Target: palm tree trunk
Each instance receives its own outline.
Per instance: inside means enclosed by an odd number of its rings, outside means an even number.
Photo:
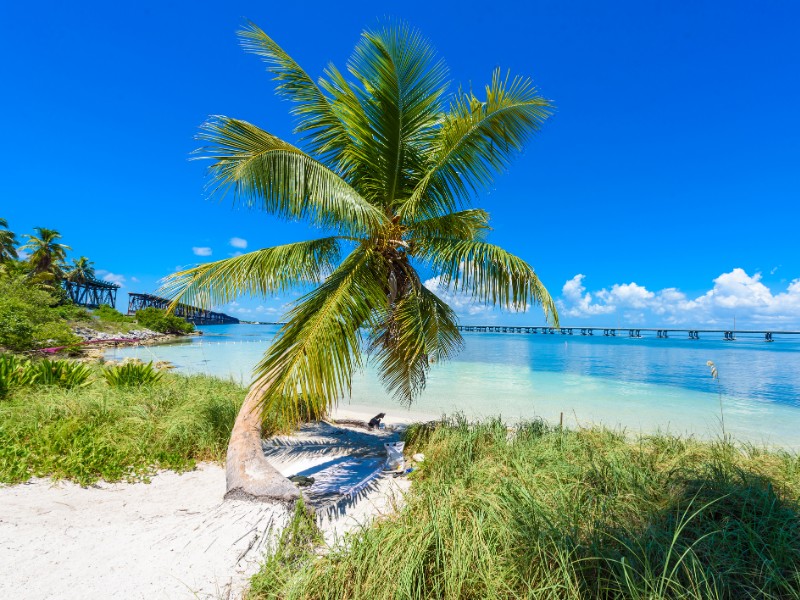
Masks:
[[[226,499],[241,498],[264,501],[278,501],[288,503],[293,503],[302,496],[295,486],[267,461],[262,448],[262,420],[263,412],[261,400],[263,396],[263,385],[254,384],[248,393],[235,421],[228,446],[226,460]]]

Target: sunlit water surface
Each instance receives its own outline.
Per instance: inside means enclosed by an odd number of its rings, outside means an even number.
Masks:
[[[800,450],[800,341],[782,337],[769,344],[759,337],[740,336],[731,343],[710,336],[696,341],[678,337],[666,339],[567,335],[464,333],[465,348],[452,362],[433,365],[426,390],[411,410],[433,416],[460,411],[470,417],[501,416],[509,422],[538,416],[557,423],[562,415],[566,426],[600,423],[634,432],[666,431],[712,437],[721,435],[720,390],[725,430],[739,440]],[[144,360],[167,360],[183,373],[204,373],[248,383],[253,368],[263,354],[278,326],[265,325],[229,325],[202,327],[204,335],[168,345],[109,350],[106,358],[118,360],[129,355]],[[341,402],[346,405],[398,415],[409,412],[385,393],[372,367],[354,377],[352,395]],[[710,376],[706,361],[714,360],[720,373],[719,383]]]

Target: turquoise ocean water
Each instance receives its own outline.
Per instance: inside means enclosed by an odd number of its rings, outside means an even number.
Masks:
[[[716,381],[711,378],[706,362],[711,359],[719,368],[725,430],[739,440],[800,450],[800,339],[780,338],[766,344],[761,337],[739,335],[737,341],[727,342],[710,334],[697,341],[674,336],[668,339],[568,335],[464,333],[465,347],[457,359],[432,367],[427,389],[410,411],[435,417],[460,411],[471,417],[501,416],[509,422],[538,416],[557,423],[563,414],[565,424],[571,426],[599,423],[637,433],[660,430],[711,438],[721,434],[719,394]],[[182,372],[210,374],[249,383],[252,369],[268,346],[278,326],[240,325],[201,327],[204,335],[168,345],[108,350],[108,360],[131,356],[146,360],[169,360]],[[341,402],[359,410],[390,413],[399,416],[410,412],[385,393],[373,370],[368,367],[354,379],[352,395]]]

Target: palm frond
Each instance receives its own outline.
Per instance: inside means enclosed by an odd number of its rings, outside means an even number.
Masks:
[[[413,244],[415,239],[435,238],[443,238],[457,240],[476,240],[483,239],[484,235],[490,230],[488,213],[481,209],[467,209],[467,210],[451,213],[418,221],[409,227],[409,234]]]
[[[507,167],[514,155],[522,150],[523,146],[551,114],[552,104],[539,95],[531,80],[523,77],[503,78],[498,68],[494,73],[490,85],[486,87],[486,99],[482,102],[472,93],[459,92],[445,118],[436,141],[436,155],[430,168],[399,211],[407,221],[420,214],[431,216],[454,210],[465,203],[478,189],[490,185],[496,173]]]
[[[341,177],[292,145],[247,122],[222,116],[214,116],[204,124],[197,138],[210,144],[197,151],[201,158],[214,161],[210,168],[212,194],[223,194],[232,189],[236,200],[249,207],[258,207],[271,214],[285,218],[304,219],[316,226],[331,228],[355,234],[363,234],[377,228],[385,219],[383,213],[368,203]]]
[[[302,298],[297,306],[289,314],[289,320],[278,333],[275,341],[255,370],[256,380],[264,384],[263,402],[268,405],[276,402],[292,417],[302,414],[320,417],[350,389],[353,371],[362,364],[360,328],[368,322],[374,311],[382,308],[387,303],[380,272],[385,270],[380,255],[363,246],[358,246],[344,261],[319,287]]]
[[[0,233],[0,262],[3,262],[9,259],[18,259],[18,253],[16,248],[17,240],[15,233],[7,230],[2,230]]]
[[[304,70],[270,37],[252,22],[248,22],[238,33],[241,45],[245,51],[258,56],[268,64],[268,68],[277,82],[276,93],[296,103],[291,113],[299,119],[295,132],[303,135],[300,142],[312,153],[317,154],[322,162],[326,164],[344,150],[350,142],[345,126],[332,108],[331,103],[322,90]]]
[[[338,237],[328,237],[261,249],[230,258],[204,264],[172,274],[166,278],[157,294],[173,299],[173,304],[186,303],[207,308],[226,304],[244,295],[267,297],[277,292],[282,292],[299,285],[317,283],[334,270],[340,258],[340,246]]]
[[[445,288],[468,293],[477,301],[516,311],[524,311],[532,304],[541,306],[548,321],[554,326],[558,326],[558,314],[553,300],[528,263],[498,246],[482,241],[476,241],[429,238],[418,248],[417,257],[430,264],[435,271],[440,273],[440,282]]]
[[[364,33],[347,67],[363,86],[362,103],[373,134],[372,143],[359,149],[364,153],[363,163],[369,165],[374,175],[373,188],[370,192],[381,199],[384,207],[392,207],[398,199],[404,199],[411,191],[415,182],[425,171],[427,153],[434,138],[441,118],[441,99],[446,87],[447,70],[443,62],[436,59],[434,50],[421,34],[407,25],[400,23]]]
[[[366,98],[356,85],[348,81],[345,77],[334,65],[329,64],[320,80],[320,85],[332,99],[333,108],[345,127],[352,141],[333,161],[336,170],[369,202],[377,206],[382,206],[381,186],[376,184],[377,178],[373,171],[372,165],[381,161],[378,148],[374,146],[374,137],[373,129],[365,109]]]
[[[390,390],[397,400],[407,405],[412,404],[425,387],[431,363],[448,359],[460,350],[464,342],[457,328],[457,317],[450,307],[424,286],[417,284],[392,307],[387,308],[371,332],[370,350],[376,359],[381,380],[385,387]]]

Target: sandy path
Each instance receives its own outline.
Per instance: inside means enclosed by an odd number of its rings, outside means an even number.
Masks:
[[[288,513],[280,506],[239,501],[223,502],[224,472],[220,466],[205,464],[194,471],[180,475],[170,472],[159,473],[149,484],[101,484],[86,489],[68,482],[54,483],[48,480],[34,480],[27,484],[0,488],[0,564],[4,573],[0,580],[0,598],[50,599],[131,598],[219,598],[238,597],[249,576],[257,570],[271,526],[282,527]]]

